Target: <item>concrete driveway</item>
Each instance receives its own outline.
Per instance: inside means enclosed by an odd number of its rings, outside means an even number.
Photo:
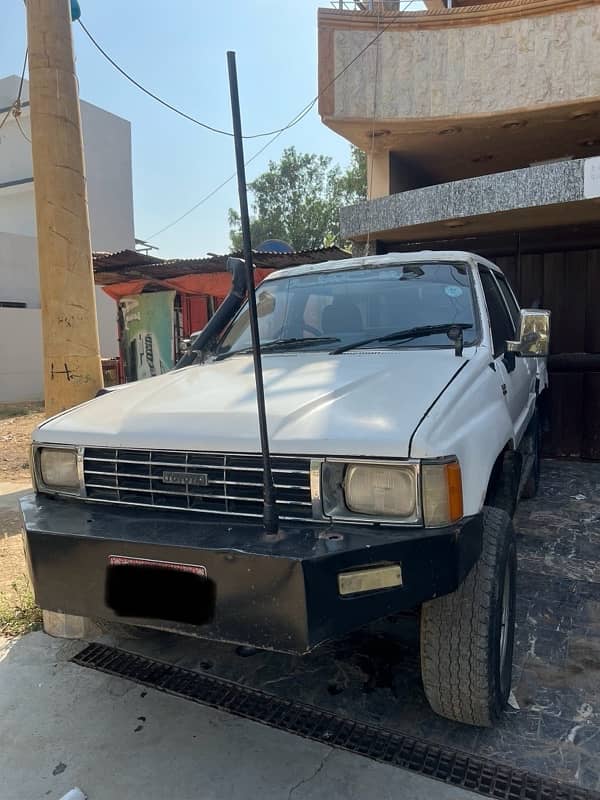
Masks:
[[[287,734],[118,679],[74,665],[68,661],[81,647],[83,643],[58,640],[37,632],[15,640],[0,640],[0,800],[56,800],[77,785],[93,800],[192,800],[276,798],[299,800],[311,798],[422,800],[467,800],[477,796],[422,777]]]

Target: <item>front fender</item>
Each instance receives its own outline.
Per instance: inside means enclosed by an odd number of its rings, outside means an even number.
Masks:
[[[498,456],[509,442],[512,446],[513,432],[511,420],[496,372],[492,371],[488,352],[481,349],[445,390],[418,425],[411,443],[410,456],[414,458],[434,458],[455,454],[459,460],[462,474],[464,515],[478,514],[483,507],[493,467]]]

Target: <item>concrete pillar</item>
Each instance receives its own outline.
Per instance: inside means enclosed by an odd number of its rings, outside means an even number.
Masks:
[[[390,195],[390,155],[388,151],[380,153],[367,154],[367,166],[368,200]]]

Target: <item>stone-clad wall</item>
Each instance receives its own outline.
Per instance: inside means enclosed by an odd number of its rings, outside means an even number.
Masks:
[[[412,26],[392,28],[382,35],[377,45],[373,45],[335,83],[334,118],[373,118],[377,46],[379,50],[376,119],[470,116],[560,104],[579,99],[600,98],[600,2],[551,13],[509,18],[492,24],[466,25],[452,24],[431,28]],[[374,19],[369,26],[335,30],[333,34],[334,51],[333,66],[336,74],[372,40],[378,29]],[[387,18],[381,21],[381,28],[389,22]]]
[[[585,189],[585,159],[542,165],[421,188],[375,199],[340,209],[340,226],[342,238],[350,239],[379,231],[399,230],[405,227],[423,225],[454,219],[469,218],[475,215],[493,215],[516,209],[534,209],[547,206],[580,202],[592,196]],[[597,163],[600,159],[587,159]]]

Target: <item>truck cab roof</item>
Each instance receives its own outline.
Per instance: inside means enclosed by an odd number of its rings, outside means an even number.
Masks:
[[[337,271],[346,271],[363,268],[374,268],[388,265],[390,266],[409,263],[464,262],[484,264],[494,271],[501,272],[498,266],[484,258],[471,252],[458,250],[448,251],[424,251],[392,253],[381,255],[358,257],[297,266],[279,270],[270,274],[265,280],[275,280],[281,278],[294,277],[303,275]]]

